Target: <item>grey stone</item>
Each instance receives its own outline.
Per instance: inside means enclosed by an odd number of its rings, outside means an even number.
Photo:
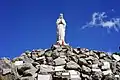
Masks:
[[[110,63],[106,61],[107,62],[103,62],[102,70],[105,70],[110,69]]]
[[[54,71],[54,67],[49,65],[43,65],[45,64],[41,65],[40,66],[40,72],[38,73],[40,73],[47,72],[45,73],[53,72]]]
[[[77,55],[71,51],[67,51],[67,55],[68,55],[72,56]]]
[[[21,79],[19,80],[36,80],[34,78],[29,76],[30,77],[26,76],[28,77],[21,77]]]
[[[38,56],[37,57],[36,53],[32,52],[31,55],[32,59],[35,60]]]
[[[60,54],[60,58],[66,58],[66,54],[67,53],[63,52],[58,53]]]
[[[73,49],[73,51],[74,53],[79,54],[80,51],[77,49]]]
[[[33,68],[28,70],[27,70],[23,72],[23,76],[31,76],[35,75],[35,74],[37,70],[38,69]]]
[[[78,60],[79,64],[80,65],[88,65],[87,61],[83,58],[79,58],[79,62]]]
[[[94,57],[92,56],[90,56],[88,57],[84,59],[87,60],[93,61],[94,59]]]
[[[84,54],[80,54],[76,56],[79,58],[84,58],[88,57]]]
[[[11,73],[11,67],[10,62],[9,64],[5,62],[7,61],[2,60],[0,60],[0,73],[3,74]]]
[[[35,67],[30,63],[24,63],[23,65],[17,66],[17,70],[20,75],[21,75],[25,72],[24,71],[31,69],[35,69]]]
[[[106,54],[104,53],[100,53],[99,57],[102,58],[106,56]]]
[[[116,61],[120,61],[120,56],[115,54],[112,55],[112,56]]]
[[[14,65],[16,66],[23,65],[23,61],[15,61]]]
[[[72,60],[77,63],[78,63],[78,58],[75,56],[70,56],[71,60]]]
[[[53,58],[51,57],[46,57],[46,60],[47,64],[52,65],[53,65]]]
[[[86,79],[85,78],[88,80],[91,78],[87,75],[82,73],[82,79]]]
[[[104,71],[102,72],[104,76],[109,75],[113,74],[112,73],[112,71],[110,70],[106,70],[108,71]]]
[[[39,73],[38,78],[37,80],[52,80],[52,76],[50,74],[46,75],[40,75]]]
[[[2,74],[4,75],[10,73],[11,73],[11,69],[3,69],[3,73]]]
[[[79,69],[80,67],[78,64],[73,61],[71,61],[66,64],[66,69]]]
[[[80,73],[78,71],[72,70],[67,71],[70,73],[70,80],[81,80],[80,75]]]
[[[46,57],[51,57],[53,53],[50,49],[49,51],[46,51],[45,54]]]
[[[90,68],[83,65],[82,66],[82,72],[85,73],[89,74],[91,71],[91,69]]]
[[[37,62],[33,62],[32,64],[35,68],[37,64],[38,65],[40,64]]]
[[[64,71],[65,71],[64,67],[66,66],[55,66],[55,70],[53,70],[57,72]]]
[[[65,65],[66,63],[65,59],[63,58],[58,57],[58,58],[54,60],[56,66],[57,65]]]
[[[58,51],[56,50],[54,50],[52,56],[53,59],[55,59],[59,57],[60,57],[60,55]]]
[[[97,80],[101,80],[102,76],[102,73],[100,72],[93,72],[92,75],[92,79]]]

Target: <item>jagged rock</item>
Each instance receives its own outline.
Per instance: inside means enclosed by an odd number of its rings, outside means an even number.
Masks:
[[[67,80],[89,80],[119,80],[120,72],[120,60],[118,55],[116,54],[112,55],[108,55],[104,52],[98,51],[89,50],[84,48],[77,48],[73,49],[73,48],[69,46],[65,46],[55,45],[57,46],[52,46],[52,48],[51,49],[47,49],[41,50],[40,49],[27,52],[24,53],[20,56],[11,60],[7,58],[4,58],[0,60],[0,80],[38,80],[42,79],[39,77],[38,79],[38,75],[40,75],[43,77],[50,74],[53,78],[53,80],[62,80],[60,79]],[[48,79],[47,77],[46,79]],[[50,77],[49,79],[51,79]]]
[[[106,61],[107,62],[103,62],[102,70],[105,70],[110,69],[110,63]]]
[[[79,54],[80,51],[77,49],[73,49],[73,51],[74,53]]]
[[[80,75],[80,73],[78,71],[72,70],[67,71],[70,73],[70,80],[81,80]]]
[[[23,65],[23,61],[15,61],[14,65],[19,66],[19,65]]]
[[[100,72],[93,72],[92,75],[92,79],[97,80],[101,80],[102,76],[102,73]]]
[[[33,62],[32,64],[35,68],[37,64],[38,65],[40,64],[37,62]]]
[[[41,50],[37,52],[38,56],[39,57],[43,56],[45,52],[44,50]]]
[[[83,65],[82,66],[82,72],[88,74],[92,71],[91,70],[90,68]]]
[[[40,64],[45,64],[46,63],[46,59],[45,56],[44,56],[37,58],[34,60]]]
[[[49,51],[45,51],[45,56],[47,57],[51,57],[53,53],[51,50],[47,50]]]
[[[46,57],[46,61],[48,65],[53,65],[53,58],[51,57]]]
[[[38,78],[37,80],[52,80],[52,75],[48,74],[49,75],[40,75],[39,73]]]
[[[94,61],[94,57],[92,56],[90,56],[84,59],[88,61],[91,60],[89,61]]]
[[[60,57],[59,51],[58,53],[57,50],[54,50],[52,56],[53,59],[55,59],[59,57]]]
[[[23,72],[23,76],[31,76],[35,75],[35,74],[37,70],[38,69],[33,68],[28,70],[27,70]]]
[[[65,58],[66,60],[66,53],[65,52],[61,52],[59,53],[60,57],[61,58]]]
[[[117,66],[117,61],[112,61],[111,64],[111,69],[113,73],[115,73],[117,69],[116,64]]]
[[[72,60],[77,63],[78,63],[78,58],[75,56],[70,56],[71,60]]]
[[[49,65],[40,65],[40,72],[38,73],[45,73],[43,72],[49,73],[50,72],[54,72],[54,67]]]
[[[80,54],[76,56],[79,58],[84,58],[88,57],[84,54]]]
[[[14,75],[8,74],[6,75],[0,75],[0,80],[15,80],[15,79]]]
[[[83,58],[79,58],[78,63],[79,61],[79,65],[88,65],[87,61]]]
[[[31,58],[34,60],[38,57],[36,53],[34,52],[31,53]]]
[[[66,66],[55,66],[55,70],[54,71],[58,72],[65,71],[64,67]]]
[[[56,66],[57,64],[57,66],[60,65],[65,65],[66,63],[65,59],[63,58],[58,57],[58,58],[54,60]]]
[[[112,71],[110,70],[105,71],[101,72],[104,73],[102,74],[106,76],[107,75],[111,75],[112,73]]]
[[[87,80],[89,80],[91,78],[87,75],[82,73],[82,79]]]
[[[98,68],[98,64],[92,64],[92,69],[94,69]]]
[[[21,77],[21,79],[19,80],[36,80],[32,77]]]
[[[0,73],[4,75],[8,73],[11,73],[11,69],[10,62],[8,65],[4,60],[0,60]]]
[[[100,53],[99,57],[102,58],[103,58],[107,55],[104,53]]]
[[[23,65],[17,66],[17,67],[18,72],[21,76],[24,72],[25,71],[29,69],[33,69],[34,68],[32,64],[30,63],[24,63]]]
[[[77,55],[71,51],[67,51],[67,55],[68,55],[72,56]]]
[[[115,54],[112,55],[112,56],[116,61],[120,61],[120,56]]]
[[[73,61],[71,61],[66,64],[66,69],[75,69],[75,70],[80,68],[80,66],[76,63]]]
[[[11,69],[3,69],[2,72],[3,75],[5,75],[9,73],[11,73]]]

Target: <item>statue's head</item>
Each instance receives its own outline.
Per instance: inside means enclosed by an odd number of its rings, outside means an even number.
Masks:
[[[62,19],[63,19],[63,14],[61,12],[59,18]]]

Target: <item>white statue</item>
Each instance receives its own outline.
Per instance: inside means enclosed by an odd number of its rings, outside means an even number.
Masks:
[[[60,14],[60,15],[56,22],[57,26],[57,43],[61,45],[66,45],[65,40],[65,33],[66,23],[63,17],[63,14]]]

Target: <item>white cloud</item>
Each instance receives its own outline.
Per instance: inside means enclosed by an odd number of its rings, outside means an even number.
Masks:
[[[118,32],[119,32],[120,26],[120,18],[114,18],[107,20],[106,20],[108,17],[105,12],[99,13],[100,12],[95,12],[94,14],[93,12],[92,18],[93,19],[81,28],[83,29],[89,27],[100,27],[107,28],[109,31],[109,29],[113,29]]]

